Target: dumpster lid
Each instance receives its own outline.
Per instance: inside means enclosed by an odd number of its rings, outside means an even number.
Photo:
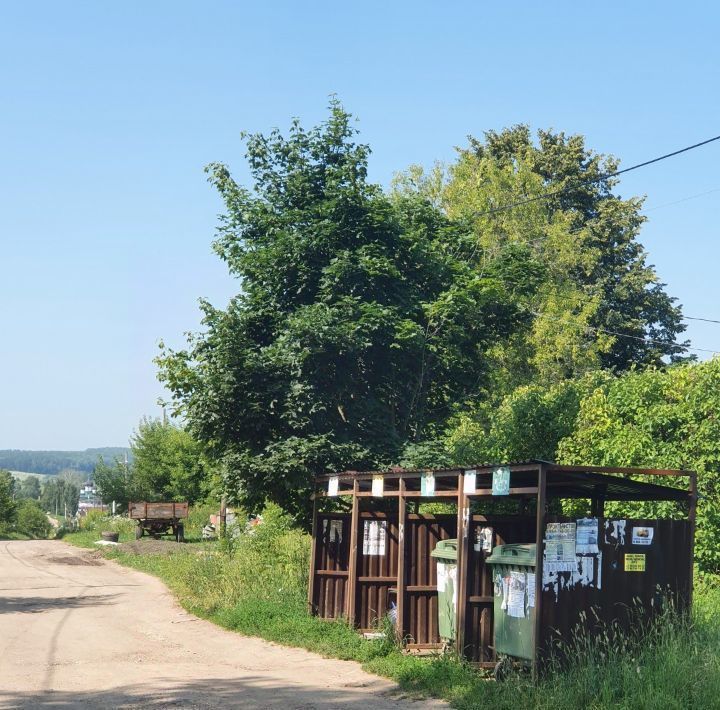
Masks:
[[[432,557],[446,560],[457,561],[457,551],[458,543],[457,539],[439,540],[434,550],[430,553]]]
[[[492,564],[507,564],[525,566],[535,566],[536,558],[536,544],[532,543],[515,543],[495,546],[490,556],[486,558],[486,562]]]

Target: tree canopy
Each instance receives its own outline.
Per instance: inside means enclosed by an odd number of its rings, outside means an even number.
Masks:
[[[502,402],[504,421],[487,453],[508,451],[514,444],[504,424],[519,427],[552,402],[566,427],[551,431],[536,421],[534,440],[523,447],[551,449],[565,435],[579,402],[576,390],[564,383],[603,369],[616,373],[678,359],[684,351],[675,341],[683,329],[680,311],[657,278],[637,237],[643,221],[640,199],[623,200],[613,192],[616,161],[587,149],[582,137],[540,130],[535,141],[525,125],[486,134],[483,141],[472,139],[448,171],[413,168],[400,176],[390,194],[367,180],[369,147],[359,142],[349,114],[334,100],[327,121],[308,131],[295,120],[288,133],[245,135],[251,185],[241,186],[223,163],[206,168],[224,204],[214,248],[239,282],[239,292],[224,310],[202,301],[203,331],[190,336],[183,350],[161,349],[159,373],[171,394],[175,413],[183,417],[190,434],[216,463],[230,498],[253,507],[271,499],[302,518],[308,513],[307,491],[312,474],[330,470],[381,468],[399,462],[425,465],[469,451],[467,432],[484,430]],[[540,195],[545,196],[511,210],[496,209]]]
[[[156,419],[144,418],[131,438],[131,460],[127,463],[117,458],[110,464],[101,459],[97,462],[94,473],[94,481],[104,503],[114,503],[122,509],[132,500],[160,501],[187,501],[194,503],[205,498],[213,486],[212,470],[204,455],[201,445],[183,428],[170,422]]]
[[[640,198],[621,199],[613,190],[618,180],[608,176],[618,170],[618,160],[587,149],[583,136],[540,130],[535,141],[528,127],[521,124],[498,132],[489,130],[482,140],[470,138],[468,147],[459,150],[457,161],[444,173],[438,166],[427,174],[417,166],[396,178],[396,194],[421,194],[442,208],[451,219],[470,222],[477,244],[476,268],[486,271],[500,260],[508,262],[502,271],[521,311],[527,316],[509,341],[488,354],[494,359],[494,395],[505,394],[520,385],[549,385],[601,368],[621,372],[635,366],[661,365],[664,361],[682,359],[686,351],[675,342],[684,330],[680,310],[657,277],[637,236],[645,219]]]
[[[226,204],[214,247],[243,288],[224,311],[203,303],[205,331],[190,338],[185,351],[165,350],[159,360],[161,375],[193,434],[223,460],[226,488],[251,505],[268,497],[299,513],[307,504],[305,494],[311,473],[327,470],[388,465],[402,456],[407,446],[435,436],[457,403],[478,396],[490,381],[484,350],[513,331],[518,316],[510,294],[496,273],[481,273],[472,265],[476,239],[417,194],[390,198],[367,180],[368,147],[356,142],[350,116],[334,101],[327,122],[308,131],[295,122],[287,137],[278,132],[247,136],[247,156],[253,180],[252,189],[237,185],[226,165],[210,165],[208,175]]]

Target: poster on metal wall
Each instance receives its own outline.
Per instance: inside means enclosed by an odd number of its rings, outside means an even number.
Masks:
[[[572,571],[576,569],[576,523],[547,523],[544,544],[544,569],[549,572]]]
[[[385,556],[387,530],[387,520],[364,520],[363,549],[363,555],[368,556]]]
[[[519,618],[525,618],[526,575],[525,571],[510,571],[508,600],[507,603],[507,614],[512,617]]]
[[[584,555],[599,554],[598,541],[598,518],[583,518],[577,520],[576,537],[576,555]]]

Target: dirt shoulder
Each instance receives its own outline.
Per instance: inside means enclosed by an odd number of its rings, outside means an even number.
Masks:
[[[365,673],[357,663],[326,659],[303,650],[289,648],[228,632],[183,611],[160,581],[148,575],[116,565],[90,552],[56,541],[0,541],[0,708],[286,708],[376,708],[381,709],[438,707],[443,704],[432,701],[415,702],[402,696],[392,682]]]

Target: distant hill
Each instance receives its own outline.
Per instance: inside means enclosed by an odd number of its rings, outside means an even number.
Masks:
[[[53,475],[57,474],[64,470],[72,470],[84,473],[91,473],[99,457],[103,457],[106,462],[111,462],[116,457],[122,458],[126,454],[130,455],[130,449],[126,447],[105,447],[101,448],[92,448],[81,451],[40,451],[18,450],[0,450],[0,469],[40,474]]]

